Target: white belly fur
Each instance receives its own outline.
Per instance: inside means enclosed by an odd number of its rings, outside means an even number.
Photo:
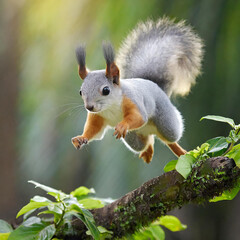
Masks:
[[[136,132],[140,134],[146,136],[154,134],[152,135],[158,135],[158,132],[156,126],[151,122],[153,121],[148,121],[144,126],[136,130]]]
[[[118,123],[122,121],[123,117],[122,108],[121,109],[121,104],[115,104],[111,106],[111,108],[105,110],[99,113],[99,115],[103,117],[105,120],[105,124],[110,127],[115,127]],[[149,120],[146,124],[138,129],[134,130],[138,133],[144,136],[153,135],[151,134],[156,135],[161,138],[162,138],[157,130],[156,126],[155,126],[151,120]]]
[[[111,127],[115,127],[123,118],[123,114],[122,112],[121,105],[119,104],[115,104],[111,106],[111,110],[110,108],[103,111],[98,114],[103,117],[105,120],[105,124]]]

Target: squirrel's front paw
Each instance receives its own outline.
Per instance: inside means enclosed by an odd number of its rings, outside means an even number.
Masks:
[[[87,144],[88,143],[88,139],[82,136],[75,136],[77,137],[73,137],[71,141],[72,141],[72,143],[76,149],[80,149],[80,148],[83,144]]]
[[[114,137],[115,135],[117,139],[121,138],[121,137],[125,138],[126,135],[128,130],[128,124],[123,122],[120,122],[120,124],[119,122],[115,128]]]

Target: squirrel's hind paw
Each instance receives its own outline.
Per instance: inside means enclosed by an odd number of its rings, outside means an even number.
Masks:
[[[82,145],[86,144],[88,143],[88,139],[82,136],[77,136],[75,137],[74,137],[71,139],[72,143],[76,149],[80,149]]]
[[[154,152],[153,147],[152,145],[149,145],[147,149],[144,151],[140,153],[139,158],[142,158],[146,163],[150,163],[152,159],[153,155]]]

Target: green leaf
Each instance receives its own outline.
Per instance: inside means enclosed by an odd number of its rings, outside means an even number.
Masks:
[[[178,218],[174,216],[170,215],[165,215],[167,216],[160,217],[160,219],[156,222],[154,223],[159,224],[165,227],[173,232],[185,230],[187,227],[186,225],[182,224]]]
[[[88,229],[89,230],[89,234],[96,240],[100,240],[100,233],[93,218],[94,217],[90,217],[90,218],[86,215],[84,215],[80,213],[75,212],[71,212],[72,214],[73,215],[82,221]]]
[[[86,219],[85,217],[86,221],[85,223],[90,232],[92,236],[95,240],[100,239],[100,233],[95,223],[94,221],[94,223],[92,222],[87,218]]]
[[[19,227],[12,232],[9,237],[8,240],[22,240],[20,239],[29,240],[51,240],[54,235],[56,230],[53,224],[41,221],[41,219],[36,217],[32,217],[27,220]]]
[[[52,225],[49,225],[42,229],[38,234],[36,240],[49,240],[47,239],[51,240],[54,235],[56,231],[56,229],[54,225],[55,224],[50,224]]]
[[[201,155],[205,153],[209,150],[209,144],[208,143],[204,143],[199,147],[197,148],[199,153],[199,155]]]
[[[60,191],[59,192],[55,193],[57,192],[48,192],[47,194],[52,196],[57,200],[55,201],[59,201],[58,202],[63,200],[65,198],[69,196],[70,195],[63,193],[65,192]]]
[[[8,240],[10,233],[10,232],[6,233],[0,233],[0,240]]]
[[[100,233],[100,239],[112,239],[112,236],[113,232],[108,230],[105,228],[101,226],[99,226],[97,227]]]
[[[193,156],[189,154],[185,154],[185,155],[180,156],[176,165],[176,170],[186,179],[191,172],[192,168],[192,165],[196,160]]]
[[[231,130],[229,136],[231,138],[234,143],[238,142],[240,138],[240,132],[237,131],[239,130]]]
[[[29,211],[23,215],[23,221],[24,221],[29,218],[32,213],[36,211],[36,209],[33,209]]]
[[[68,212],[70,213],[75,212],[83,214],[83,210],[85,209],[81,208],[78,204],[70,204],[72,205],[68,208]]]
[[[41,221],[42,220],[38,217],[32,216],[34,217],[31,217],[24,222],[23,221],[22,225],[27,227],[36,223],[40,223]]]
[[[221,116],[212,115],[208,115],[203,117],[200,119],[200,121],[204,119],[212,120],[216,121],[223,122],[227,123],[235,129],[235,125],[234,121],[230,118],[223,117]]]
[[[83,205],[84,208],[87,209],[94,209],[101,208],[105,205],[99,200],[91,199],[86,198],[86,199],[79,200],[78,202]]]
[[[31,180],[27,182],[34,184],[36,188],[38,187],[47,192],[53,192],[57,193],[60,191],[55,189],[44,185]]]
[[[105,228],[101,226],[99,226],[97,227],[100,233],[106,233],[113,234],[113,232],[108,230]]]
[[[238,193],[240,189],[240,185],[237,186],[231,190],[227,190],[222,193],[222,195],[212,198],[214,199],[209,200],[209,202],[216,202],[226,200],[231,200],[235,198],[235,197]]]
[[[226,137],[225,139],[225,137],[218,137],[211,139],[206,142],[207,143],[209,144],[209,148],[208,153],[214,153],[218,152],[222,150],[226,150],[228,147],[229,142],[228,144]]]
[[[44,214],[52,214],[54,217],[53,221],[55,222],[53,223],[58,223],[61,218],[62,215],[57,213],[54,211],[47,210],[45,211],[40,212],[39,211],[38,216]]]
[[[93,188],[89,189],[83,186],[80,186],[80,187],[71,192],[70,194],[75,197],[79,197],[88,195],[90,193],[95,193],[95,190]]]
[[[81,209],[83,214],[83,215],[89,219],[94,222],[93,216],[91,212],[88,210],[83,208]]]
[[[102,203],[103,204],[105,205],[110,204],[115,201],[116,201],[116,199],[108,198],[100,198],[94,197],[95,200],[100,200]]]
[[[169,162],[165,165],[164,170],[164,172],[168,172],[174,170],[178,161],[179,160],[173,160]]]
[[[152,234],[154,238],[154,239],[159,240],[164,240],[165,238],[165,234],[163,230],[160,226],[154,225],[152,225],[148,228],[149,230]]]
[[[37,187],[40,188],[48,193],[51,193],[48,195],[51,195],[55,197],[55,199],[58,195],[60,199],[61,199],[67,196],[66,194],[59,190],[57,190],[55,189],[44,185],[31,180],[32,181],[27,181],[30,183],[34,184],[36,189]]]
[[[143,240],[164,240],[165,238],[165,234],[163,230],[160,226],[153,223],[148,227],[143,228],[130,237],[126,237],[126,239]]]
[[[84,215],[86,217],[93,220],[93,216],[90,211],[89,211],[83,207],[83,205],[79,203],[75,197],[70,197],[65,199],[64,200],[65,203],[68,207],[68,211],[70,211],[75,210],[75,211],[80,213]]]
[[[52,203],[47,206],[50,212],[51,211],[52,211],[56,213],[57,214],[62,215],[62,213],[64,209],[64,207],[62,203],[60,202],[58,203],[54,202]]]
[[[237,145],[236,145],[230,150],[226,156],[230,158],[233,158],[237,166],[240,167],[240,144],[239,144]]]
[[[91,234],[94,238],[95,239],[99,238],[100,237],[100,233],[93,218],[90,218],[85,215],[84,216],[86,221],[86,225],[89,230],[90,230]]]
[[[37,202],[42,202],[51,203],[52,201],[45,197],[39,196],[37,195],[33,197],[30,201]]]
[[[47,206],[52,202],[37,202],[31,201],[31,202],[22,208],[18,213],[16,217],[17,217],[17,218],[26,213],[34,209],[36,209],[42,207]]]
[[[136,240],[155,240],[155,239],[151,231],[147,228],[145,229],[135,233],[133,236],[133,239]],[[128,238],[124,238],[127,240],[128,240]],[[131,239],[130,237],[129,239]]]
[[[209,144],[207,143],[203,143],[199,148],[199,146],[195,149],[187,153],[192,156],[196,159],[200,157],[201,157],[205,156],[209,148]]]
[[[53,214],[55,217],[55,215],[60,216],[62,215],[56,213],[56,212],[48,210],[46,210],[41,212],[40,212],[37,214],[38,216],[44,214]]]
[[[0,233],[8,233],[12,231],[13,231],[13,229],[11,225],[7,222],[3,220],[0,219]]]
[[[68,209],[67,211],[71,212],[73,210],[77,212],[87,216],[87,217],[91,218],[93,217],[91,213],[88,210],[84,209],[83,205],[79,203],[75,197],[72,197],[70,194],[70,197],[64,199],[64,202]]]
[[[63,201],[67,207],[68,207],[74,204],[79,206],[79,208],[80,208],[84,207],[80,204],[79,203],[77,199],[78,198],[72,197],[70,194],[69,197],[63,199]]]

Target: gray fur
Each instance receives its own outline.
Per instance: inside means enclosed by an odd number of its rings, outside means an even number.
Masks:
[[[93,111],[104,118],[104,125],[100,132],[90,140],[101,139],[105,132],[107,126],[114,127],[123,120],[122,103],[123,97],[129,98],[137,107],[142,117],[144,124],[139,128],[129,131],[123,140],[130,149],[139,152],[143,152],[149,145],[153,145],[155,135],[166,143],[172,143],[176,142],[181,138],[183,131],[183,121],[180,113],[171,102],[169,97],[172,93],[184,95],[189,92],[191,86],[195,81],[196,76],[200,73],[202,54],[202,44],[201,40],[191,29],[182,22],[176,24],[168,19],[164,18],[155,23],[149,20],[147,23],[141,23],[130,34],[121,48],[117,63],[120,64],[120,76],[125,79],[120,79],[120,84],[114,84],[113,80],[106,77],[106,70],[101,70],[89,72],[82,85],[81,90],[85,106],[93,106]],[[103,44],[103,51],[107,64],[114,62],[114,51],[111,43]],[[79,61],[85,64],[84,57],[85,53],[81,47],[78,56]],[[102,89],[107,86],[110,90],[109,95],[105,96],[102,93]]]
[[[148,80],[140,79],[125,79],[121,81],[121,86],[123,94],[132,100],[137,106],[145,122],[151,122],[155,125],[157,130],[162,137],[168,142],[177,142],[180,138],[182,134],[183,130],[183,125],[180,113],[178,111],[173,105],[168,97],[165,92],[154,83]],[[140,133],[144,131],[144,127],[136,131]],[[156,132],[149,132],[148,130],[148,134],[156,134]]]
[[[130,131],[132,132],[128,132],[124,140],[125,144],[126,142],[130,148],[131,147],[134,151],[139,152],[143,150],[146,146],[146,142],[144,142],[142,137],[139,136],[136,132],[137,131]]]
[[[104,57],[106,61],[107,64],[110,64],[114,62],[115,56],[114,49],[111,43],[106,41],[104,41],[102,47],[103,45],[103,51]]]
[[[76,56],[78,63],[81,68],[84,67],[85,67],[85,63],[86,55],[85,46],[83,45],[81,45],[77,47],[75,53],[76,51]]]
[[[116,87],[112,80],[109,80],[106,76],[106,71],[104,70],[99,70],[95,71],[90,71],[84,80],[83,83],[81,87],[82,97],[84,101],[85,107],[88,106],[93,106],[94,108],[94,112],[97,112],[102,111],[108,108],[113,104],[117,102],[121,101],[121,89],[117,88]],[[110,90],[110,94],[106,96],[101,95],[102,89],[107,86]]]
[[[203,46],[202,41],[193,31],[190,27],[185,25],[184,21],[177,23],[167,18],[163,18],[155,22],[150,20],[144,23],[139,23],[137,27],[131,32],[123,43],[119,51],[116,62],[120,69],[122,79],[123,78],[141,78],[150,80],[158,84],[167,94],[169,97],[172,93],[175,94],[186,95],[190,90],[191,85],[195,84],[195,79],[200,72],[203,52],[202,47]]]

